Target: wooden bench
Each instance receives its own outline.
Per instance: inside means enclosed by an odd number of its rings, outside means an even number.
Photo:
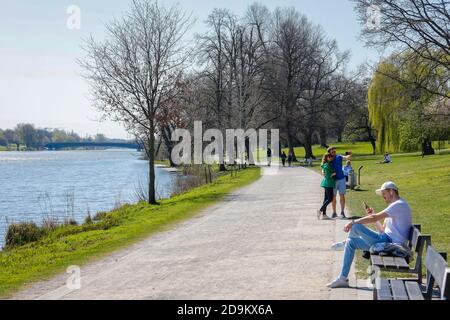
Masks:
[[[427,278],[427,282],[424,291],[421,284],[417,282],[405,280],[376,278],[373,294],[375,300],[432,300],[434,287],[436,285],[440,292],[440,300],[450,300],[450,269],[447,264],[445,257],[444,259],[445,254],[439,253],[432,247],[430,245],[427,250],[426,260]]]
[[[370,257],[370,262],[373,267],[377,268],[381,271],[386,271],[406,273],[417,275],[417,278],[412,278],[409,280],[415,280],[420,283],[422,283],[423,276],[422,271],[422,260],[424,249],[429,245],[431,245],[431,236],[421,234],[421,229],[420,225],[412,225],[408,241],[408,247],[414,255],[415,262],[414,267],[410,267],[408,259],[398,257],[386,256],[382,256],[371,254]]]

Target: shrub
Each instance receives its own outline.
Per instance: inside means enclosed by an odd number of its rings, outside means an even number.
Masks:
[[[42,227],[38,227],[35,223],[31,222],[23,222],[21,223],[14,223],[9,225],[6,235],[5,240],[5,248],[10,248],[24,245],[28,243],[34,242],[38,240],[46,234],[46,230]]]

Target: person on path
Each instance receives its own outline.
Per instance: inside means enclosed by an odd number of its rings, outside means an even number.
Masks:
[[[293,160],[293,155],[291,151],[290,150],[288,157],[288,166],[291,167]]]
[[[283,151],[281,154],[282,166],[285,167],[286,161],[286,157],[287,159],[286,153]]]
[[[332,288],[348,287],[348,277],[356,249],[357,250],[369,251],[371,246],[377,243],[389,243],[406,244],[412,224],[412,217],[411,210],[408,204],[404,199],[400,198],[398,186],[393,182],[389,181],[383,184],[380,189],[376,190],[376,194],[383,197],[384,201],[388,204],[388,207],[379,213],[375,213],[373,208],[367,208],[366,212],[368,216],[355,220],[353,220],[345,225],[344,231],[349,234],[347,240],[333,244],[331,249],[337,251],[344,250],[344,257],[342,269],[338,278],[327,284],[327,287]],[[377,233],[364,225],[375,223]],[[385,224],[380,224],[383,219]]]
[[[334,177],[336,174],[332,164],[332,156],[328,153],[323,156],[321,166],[324,176],[321,183],[321,187],[324,188],[324,200],[322,205],[320,209],[318,210],[317,215],[318,219],[322,219],[327,218],[326,211],[327,207],[333,200],[334,194],[334,190],[335,182]]]
[[[267,150],[267,158],[269,168],[271,166],[272,156],[272,151],[269,147]]]
[[[352,151],[347,152],[347,156],[337,155],[335,147],[330,147],[327,151],[332,157],[333,166],[336,173],[335,180],[334,196],[332,204],[333,213],[332,218],[334,219],[338,217],[337,215],[336,204],[337,194],[339,191],[340,198],[341,214],[341,218],[346,219],[345,212],[345,207],[346,201],[345,197],[346,193],[346,183],[345,176],[343,170],[343,160],[347,161],[352,159]]]

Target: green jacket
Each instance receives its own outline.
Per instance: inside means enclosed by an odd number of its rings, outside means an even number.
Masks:
[[[325,174],[321,184],[321,187],[328,188],[334,188],[335,186],[335,180],[331,175],[335,172],[333,167],[331,163],[326,163],[321,165],[322,169]]]

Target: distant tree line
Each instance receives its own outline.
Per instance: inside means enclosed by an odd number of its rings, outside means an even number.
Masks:
[[[68,131],[61,129],[37,128],[32,124],[22,123],[17,125],[14,129],[6,129],[4,130],[0,129],[0,146],[4,146],[7,147],[11,145],[15,145],[17,150],[19,150],[20,145],[24,145],[27,150],[38,150],[43,149],[46,144],[54,142],[104,142],[110,140],[103,134],[97,134],[93,136],[88,136],[82,137],[73,131]]]

